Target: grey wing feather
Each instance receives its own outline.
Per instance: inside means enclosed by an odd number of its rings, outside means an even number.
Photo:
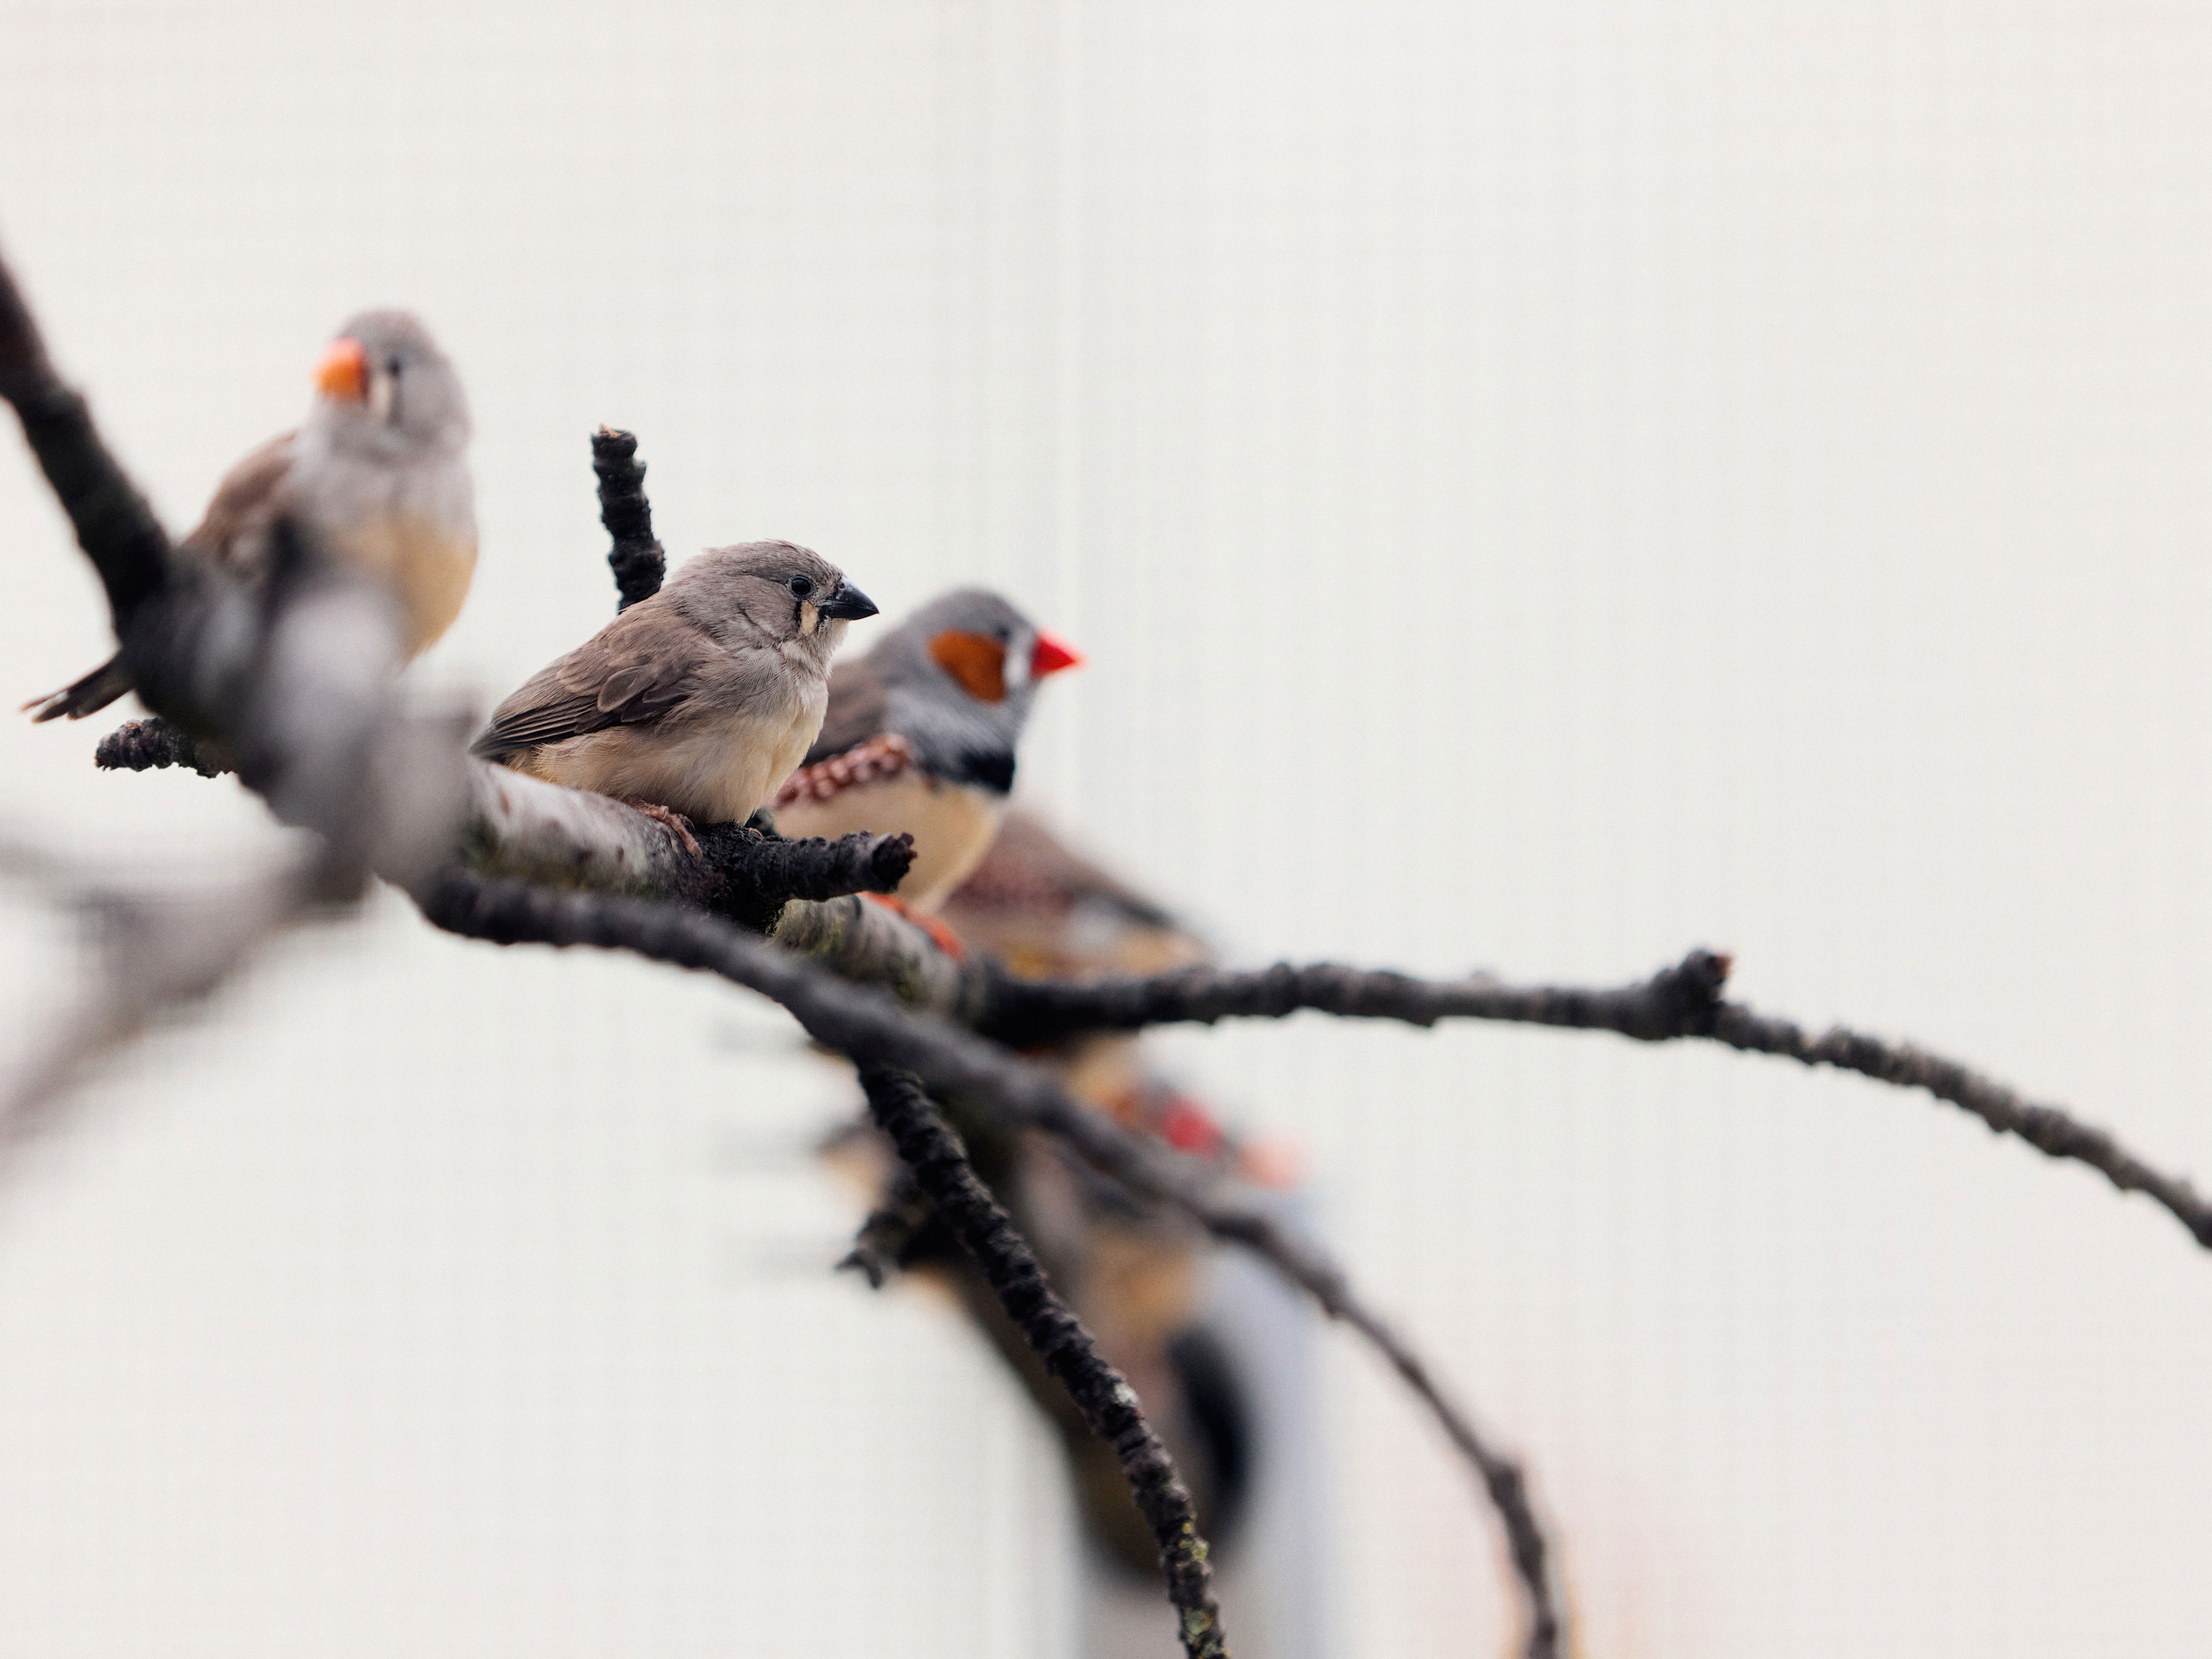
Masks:
[[[615,726],[657,720],[678,708],[700,689],[702,660],[710,646],[696,629],[671,610],[649,599],[632,607],[585,645],[543,670],[501,704],[471,752],[491,759]]]
[[[827,708],[821,731],[801,763],[807,767],[842,753],[887,731],[888,693],[884,680],[866,658],[840,661],[830,672]]]

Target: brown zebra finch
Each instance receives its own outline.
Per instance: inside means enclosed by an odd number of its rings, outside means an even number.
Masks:
[[[668,822],[690,842],[690,823],[744,822],[797,766],[820,729],[829,699],[829,662],[850,622],[876,614],[876,605],[822,556],[787,542],[768,541],[710,550],[691,561],[657,593],[627,608],[589,641],[539,672],[501,704],[471,751],[547,781],[618,797]]]

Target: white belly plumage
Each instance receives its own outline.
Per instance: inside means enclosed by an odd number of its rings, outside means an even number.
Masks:
[[[783,714],[699,722],[696,731],[674,732],[660,727],[616,727],[532,750],[512,763],[533,775],[581,789],[656,802],[702,823],[743,821],[766,802],[805,754],[820,725],[817,706]]]

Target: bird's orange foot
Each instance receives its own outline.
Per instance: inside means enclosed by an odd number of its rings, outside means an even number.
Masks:
[[[942,951],[957,961],[966,961],[969,953],[956,932],[939,917],[918,911],[894,895],[869,892],[860,895],[862,898],[891,909],[928,934]]]
[[[643,815],[662,823],[672,830],[694,858],[703,857],[702,851],[694,834],[691,822],[687,817],[664,805],[634,797],[623,796],[616,798]]]

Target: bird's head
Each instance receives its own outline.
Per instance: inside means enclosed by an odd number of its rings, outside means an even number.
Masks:
[[[830,562],[809,549],[785,541],[763,541],[709,550],[688,564],[668,586],[669,597],[718,637],[764,642],[824,668],[851,622],[878,615],[878,607]]]
[[[317,396],[308,419],[337,447],[398,458],[461,447],[470,434],[470,418],[458,374],[420,320],[407,311],[383,309],[362,312],[349,320],[326,348],[314,371]]]
[[[1037,626],[1002,596],[987,590],[962,589],[940,596],[909,616],[869,657],[905,706],[900,729],[929,744],[941,726],[945,742],[974,750],[988,739],[1011,755],[1030,713],[1039,685],[1049,676],[1082,665],[1082,655],[1054,635]]]

